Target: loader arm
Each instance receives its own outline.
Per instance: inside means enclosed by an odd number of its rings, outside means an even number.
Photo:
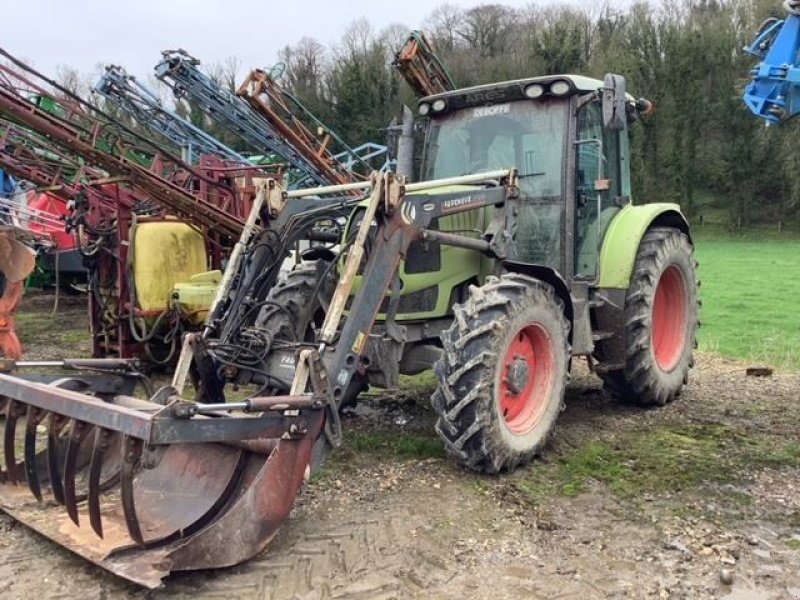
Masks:
[[[335,445],[339,439],[338,402],[365,351],[369,332],[409,244],[425,235],[445,235],[427,228],[435,218],[492,205],[503,206],[518,196],[515,171],[501,171],[448,180],[406,185],[391,174],[374,174],[366,184],[377,230],[366,264],[363,284],[341,329],[345,298],[352,288],[353,275],[342,277],[318,344],[299,349],[295,380],[288,393],[255,395],[242,401],[217,404],[185,401],[172,387],[164,387],[146,401],[130,396],[137,375],[116,361],[74,365],[119,376],[130,383],[115,393],[96,387],[78,374],[47,383],[0,373],[0,413],[4,417],[3,470],[0,474],[0,507],[17,519],[96,564],[141,585],[156,588],[169,572],[230,566],[251,558],[266,546],[287,516],[304,479],[309,475],[314,446]],[[284,211],[275,222],[292,231],[299,215],[329,214],[339,204],[349,209],[357,199],[323,201],[309,196],[321,190],[287,195]],[[208,348],[227,335],[225,325],[231,318],[247,324],[248,301],[238,305],[229,299],[209,323]],[[505,256],[505,237],[480,240],[449,234],[439,241]],[[259,263],[241,262],[230,296],[248,299],[257,280]],[[456,183],[477,184],[471,191],[437,195],[414,194]],[[354,274],[365,253],[362,246],[349,247],[345,272]],[[249,244],[250,253],[264,244],[257,234]],[[258,204],[276,183],[262,184]],[[87,521],[97,538],[83,531]],[[40,426],[46,429],[45,441],[37,434]]]
[[[384,300],[397,276],[399,267],[411,243],[422,238],[435,239],[441,243],[476,250],[493,257],[507,257],[506,238],[502,235],[480,240],[465,236],[445,233],[429,229],[431,222],[439,218],[492,206],[502,207],[519,197],[516,170],[505,170],[430,182],[408,184],[390,173],[373,175],[374,184],[371,197],[354,243],[347,249],[347,258],[320,333],[319,352],[325,362],[332,393],[331,404],[337,408],[353,376],[361,367],[360,362],[366,354],[369,337]],[[350,297],[357,272],[365,256],[365,246],[369,234],[373,239],[362,277],[363,284],[353,299],[344,324],[340,327],[344,313],[346,300]],[[438,194],[413,194],[454,185],[482,184],[496,182],[490,187],[479,187],[473,190]],[[335,349],[326,361],[326,354],[335,343]],[[377,223],[377,229],[370,233],[373,221]],[[303,385],[296,377],[294,387]],[[504,213],[499,210],[499,218],[504,218]]]

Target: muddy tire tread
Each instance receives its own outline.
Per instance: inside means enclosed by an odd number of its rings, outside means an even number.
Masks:
[[[493,381],[496,372],[497,340],[496,333],[501,330],[503,320],[530,303],[543,303],[553,307],[564,333],[565,356],[569,357],[568,331],[569,326],[564,314],[563,304],[557,297],[552,287],[536,279],[514,274],[505,274],[501,278],[489,277],[483,287],[470,286],[468,300],[462,305],[455,305],[453,325],[442,334],[443,350],[442,358],[433,366],[440,383],[431,400],[433,408],[438,416],[435,429],[444,442],[447,452],[466,467],[476,471],[491,474],[511,470],[533,459],[546,444],[552,430],[533,447],[524,452],[511,452],[496,441],[487,420],[494,408]],[[563,368],[561,381],[556,381],[554,385],[562,390],[559,409],[563,408],[563,389],[566,385],[567,369]]]
[[[601,374],[606,390],[612,395],[623,401],[644,406],[664,406],[680,396],[682,386],[688,382],[689,371],[694,365],[693,350],[697,348],[696,332],[699,327],[699,281],[697,277],[697,262],[694,258],[692,244],[687,235],[677,229],[666,227],[650,228],[642,239],[636,259],[632,280],[626,296],[624,320],[625,354],[625,368]],[[651,336],[653,294],[651,290],[656,286],[662,262],[670,251],[682,252],[688,256],[691,272],[684,274],[692,280],[685,282],[696,287],[690,298],[687,318],[693,322],[691,329],[692,333],[687,354],[683,357],[677,368],[681,370],[681,386],[666,386],[659,379],[658,371],[651,349]]]

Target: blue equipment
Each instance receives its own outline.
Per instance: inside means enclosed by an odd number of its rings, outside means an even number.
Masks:
[[[187,161],[193,164],[198,162],[201,155],[213,155],[242,164],[248,164],[248,159],[180,116],[164,107],[156,95],[130,75],[122,67],[111,65],[106,67],[105,73],[95,87],[95,91],[122,110],[128,113],[137,123],[166,138],[185,152]]]
[[[751,72],[752,80],[745,90],[744,100],[748,108],[757,116],[766,120],[768,124],[775,124],[789,119],[800,113],[800,68],[798,68],[798,54],[800,50],[800,0],[787,0],[783,5],[788,13],[786,20],[768,19],[762,26],[755,40],[743,50],[759,58],[760,62]]]
[[[306,175],[317,185],[330,185],[328,180],[306,157],[299,153],[275,133],[267,121],[251,109],[244,100],[222,87],[199,69],[199,61],[181,51],[164,53],[164,58],[156,67],[156,76],[170,87],[177,98],[181,98],[188,94],[195,100],[206,114],[235,134],[255,151],[261,153],[275,153],[287,161],[294,168]]]
[[[256,154],[275,154],[290,165],[293,174],[291,187],[337,184],[342,182],[331,180],[305,151],[292,145],[266,118],[254,110],[245,100],[219,84],[199,69],[199,61],[181,50],[162,52],[163,58],[155,67],[156,77],[170,87],[177,98],[190,96],[205,114],[237,137]],[[334,158],[350,170],[359,164],[367,173],[374,169],[366,161],[387,152],[387,147],[374,144],[366,144],[354,149],[346,145],[340,137],[330,130],[326,130],[341,150],[334,154]],[[295,104],[304,117],[317,126],[323,127],[321,123],[294,98],[284,91],[285,95]]]
[[[0,197],[10,197],[16,192],[17,186],[15,179],[0,169]]]

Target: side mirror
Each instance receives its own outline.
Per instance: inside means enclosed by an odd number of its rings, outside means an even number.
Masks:
[[[625,129],[627,124],[626,107],[626,90],[625,79],[623,76],[612,74],[606,74],[604,81],[604,86],[602,94],[602,107],[604,124],[607,129],[614,131],[620,131]]]

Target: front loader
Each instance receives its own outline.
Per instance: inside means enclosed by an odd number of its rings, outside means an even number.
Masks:
[[[0,506],[21,521],[99,565],[143,586],[156,587],[169,572],[229,566],[247,560],[263,549],[286,517],[305,478],[342,439],[339,410],[369,384],[393,385],[400,373],[414,374],[433,366],[440,382],[431,402],[438,416],[436,428],[450,454],[469,469],[489,473],[507,471],[530,461],[544,446],[563,407],[564,390],[573,357],[585,356],[615,396],[644,405],[663,405],[678,396],[692,364],[698,309],[696,271],[688,225],[675,204],[631,205],[627,127],[650,106],[625,94],[623,78],[609,75],[604,82],[574,75],[520,80],[446,92],[421,99],[417,107],[427,126],[422,183],[410,183],[390,173],[374,173],[367,182],[287,192],[273,179],[261,180],[249,219],[231,257],[203,333],[187,334],[172,383],[142,401],[133,392],[147,386],[131,360],[64,363],[74,374],[23,376],[38,364],[7,363],[14,374],[0,374],[0,396],[5,417],[4,470],[0,478]],[[279,279],[280,264],[301,238],[313,241],[298,268]]]

